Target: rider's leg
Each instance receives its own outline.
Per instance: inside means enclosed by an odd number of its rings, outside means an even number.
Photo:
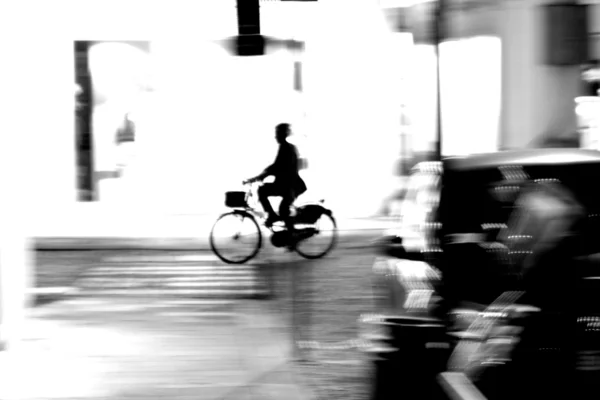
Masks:
[[[287,194],[283,196],[280,204],[279,213],[280,216],[285,223],[288,232],[293,233],[294,229],[293,219],[290,216],[290,210],[291,206],[295,199],[291,194]]]
[[[268,184],[268,183],[261,186],[258,190],[258,194],[259,200],[264,210],[268,214],[268,218],[273,219],[277,217],[277,216],[268,198],[276,195],[276,189],[273,184]]]

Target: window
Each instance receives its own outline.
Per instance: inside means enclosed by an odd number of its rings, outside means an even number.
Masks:
[[[502,43],[499,37],[476,37],[445,42],[440,45],[440,66],[442,117],[442,155],[463,155],[498,151],[499,127],[502,99]]]

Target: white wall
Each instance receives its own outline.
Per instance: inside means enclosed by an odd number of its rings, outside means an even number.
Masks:
[[[2,2],[1,9],[3,37],[12,46],[3,49],[2,59],[18,60],[21,73],[13,77],[22,83],[23,94],[27,99],[27,108],[22,117],[23,135],[27,135],[30,142],[30,150],[27,157],[36,167],[36,179],[23,184],[35,186],[40,206],[51,209],[73,203],[76,199],[75,146],[74,131],[74,67],[73,40],[146,40],[154,38],[219,38],[236,33],[236,20],[234,2],[226,0],[203,1],[179,0],[171,1],[59,0],[50,2],[26,0],[17,2]],[[13,109],[17,103],[17,99],[11,105]]]
[[[0,68],[0,106],[2,113],[0,120],[0,182],[2,194],[0,198],[0,219],[2,223],[0,229],[0,342],[7,341],[9,349],[20,337],[25,316],[25,308],[31,299],[26,297],[25,288],[34,286],[31,272],[32,262],[28,238],[35,208],[45,200],[49,202],[68,199],[68,178],[58,178],[56,187],[66,191],[53,196],[49,190],[53,188],[47,181],[54,178],[53,173],[63,173],[72,153],[60,154],[53,153],[55,142],[68,142],[67,136],[73,133],[69,118],[73,113],[72,102],[63,106],[70,112],[65,115],[54,115],[52,105],[58,99],[67,98],[62,89],[68,93],[68,98],[72,98],[73,82],[65,89],[55,82],[45,83],[45,64],[60,77],[69,73],[69,66],[62,72],[43,48],[38,52],[31,50],[46,44],[31,37],[32,25],[9,14],[5,3],[0,3],[0,53],[2,57]],[[48,132],[55,128],[58,136],[54,139]],[[65,48],[58,46],[57,54],[65,54]]]
[[[406,47],[388,30],[384,17],[376,4],[356,2],[345,6],[342,14],[339,5],[332,5],[323,9],[320,20],[315,21],[314,34],[306,49],[306,94],[309,104],[309,118],[314,129],[311,138],[315,151],[311,153],[310,168],[315,178],[308,182],[315,197],[325,197],[338,215],[372,215],[378,211],[384,198],[393,190],[394,164],[400,154],[400,116],[402,100],[401,74],[408,69],[402,66],[410,61],[403,51]]]
[[[74,201],[76,197],[74,91],[74,58],[72,42],[54,42],[45,37],[28,37],[30,33],[15,29],[5,37],[11,41],[10,47],[3,47],[1,51],[3,62],[0,71],[16,88],[17,92],[12,92],[3,108],[3,118],[9,116],[17,119],[16,123],[11,129],[2,131],[2,137],[13,137],[16,152],[18,140],[26,140],[26,152],[19,154],[30,168],[36,170],[32,179],[22,180],[23,191],[31,189],[40,207],[46,206],[50,208],[62,203]],[[7,64],[9,59],[17,63],[16,70],[11,70]],[[33,29],[33,27],[26,27],[22,30]],[[20,168],[16,163],[14,168]],[[7,90],[4,85],[2,91]]]
[[[501,116],[502,49],[501,40],[493,36],[477,36],[479,37],[443,42],[440,47],[441,94],[442,108],[442,155],[447,156],[493,152],[498,150],[500,114]]]
[[[500,124],[500,147],[505,148],[520,148],[529,145],[534,139],[546,134],[559,134],[577,128],[574,110],[574,99],[579,93],[578,67],[553,67],[542,65],[539,61],[543,50],[542,21],[541,10],[537,8],[543,1],[528,0],[500,2],[474,11],[453,13],[451,23],[454,37],[467,37],[479,35],[496,35],[502,39],[502,114]]]
[[[282,119],[295,118],[291,71],[273,59],[208,61],[200,48],[212,40],[234,35],[236,31],[235,0],[87,0],[59,0],[51,2],[24,0],[4,7],[2,15],[19,24],[5,25],[14,46],[2,56],[22,60],[37,84],[29,112],[37,117],[25,131],[30,136],[40,177],[36,182],[46,204],[52,201],[55,207],[71,204],[76,200],[73,104],[73,40],[148,40],[154,42],[161,65],[155,72],[169,83],[155,100],[155,125],[147,128],[145,147],[154,149],[138,165],[138,178],[144,164],[154,166],[155,178],[148,174],[136,182],[156,197],[147,200],[156,204],[173,203],[199,210],[205,205],[221,203],[223,191],[248,174],[254,174],[273,158],[272,127]],[[387,32],[376,2],[323,2],[327,9],[312,26],[321,28],[312,31],[313,44],[321,48],[327,56],[306,65],[321,78],[306,78],[307,98],[327,97],[330,103],[322,101],[310,110],[315,118],[303,122],[317,139],[312,149],[336,149],[335,142],[341,143],[340,155],[325,151],[310,160],[311,173],[321,166],[320,183],[313,185],[315,197],[337,198],[337,206],[347,205],[348,212],[375,212],[393,177],[392,165],[400,150],[397,145],[400,107],[396,107],[397,85],[393,84],[398,59],[394,61],[395,46],[385,40]],[[198,178],[211,165],[219,172],[227,171],[225,181],[212,178],[199,183]],[[177,170],[188,183],[175,191],[163,190],[177,184],[171,179]],[[345,162],[346,175],[331,167],[334,157]],[[219,92],[212,89],[223,88],[217,99],[202,93],[208,84],[211,95]],[[318,81],[328,82],[326,89],[314,89]],[[212,78],[200,78],[200,71],[212,73]],[[158,158],[158,148],[171,154]],[[225,111],[234,109],[237,117],[231,118]],[[227,132],[238,131],[237,142]],[[162,140],[162,134],[177,140]],[[235,89],[238,84],[246,85],[242,90]],[[175,84],[174,76],[181,78],[179,84]],[[259,91],[262,97],[249,96]],[[339,25],[332,29],[331,20]],[[244,159],[237,163],[236,154]],[[363,195],[356,196],[360,186]],[[332,54],[344,56],[337,60]],[[302,32],[310,38],[312,32]],[[263,113],[260,118],[251,117]]]

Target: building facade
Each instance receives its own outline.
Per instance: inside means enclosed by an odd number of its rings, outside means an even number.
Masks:
[[[24,1],[12,5],[3,14],[25,22],[19,25],[7,23],[13,39],[4,46],[5,54],[27,65],[23,89],[33,91],[10,100],[14,106],[23,108],[31,118],[18,127],[30,137],[36,168],[35,189],[44,196],[40,212],[69,208],[78,202],[75,140],[74,41],[82,40],[99,41],[90,69],[96,71],[96,84],[119,91],[118,83],[138,79],[124,72],[129,61],[151,82],[152,90],[136,94],[130,103],[96,104],[94,122],[94,171],[102,173],[116,169],[118,156],[113,139],[122,114],[131,111],[137,127],[135,150],[125,174],[119,179],[98,179],[98,203],[164,212],[199,212],[221,208],[224,191],[237,188],[241,180],[260,171],[274,156],[273,126],[284,119],[297,127],[296,139],[310,166],[303,173],[309,185],[308,197],[328,199],[332,208],[342,214],[358,216],[375,214],[397,180],[398,162],[406,147],[427,151],[435,139],[436,118],[435,53],[432,46],[415,44],[405,35],[398,35],[377,1],[322,0],[300,4],[272,2],[261,2],[263,34],[282,37],[297,37],[307,43],[303,61],[303,93],[294,90],[294,57],[281,52],[261,57],[232,57],[223,46],[223,39],[237,33],[234,0],[118,1],[92,1],[60,0],[51,3]],[[443,152],[451,155],[528,146],[538,137],[576,130],[575,100],[582,92],[579,66],[553,67],[540,64],[536,54],[542,44],[540,0],[481,1],[470,6],[450,7],[447,16],[447,39],[441,47]],[[113,41],[147,41],[147,55],[125,61]],[[592,21],[600,20],[593,8]],[[112,98],[129,98],[122,92]]]

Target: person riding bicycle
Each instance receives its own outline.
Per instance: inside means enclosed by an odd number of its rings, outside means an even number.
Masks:
[[[293,222],[290,217],[290,207],[296,199],[308,189],[299,174],[299,159],[298,152],[295,146],[286,140],[291,133],[290,125],[286,123],[281,123],[276,126],[276,140],[279,144],[279,149],[274,163],[266,168],[262,173],[255,177],[244,181],[244,183],[250,183],[263,180],[270,176],[274,176],[276,180],[272,183],[267,183],[262,185],[258,191],[258,196],[263,208],[268,215],[266,222],[267,227],[272,226],[274,222],[281,220],[285,222],[288,232],[293,232]],[[282,197],[279,210],[279,217],[275,212],[269,201],[269,197]]]

